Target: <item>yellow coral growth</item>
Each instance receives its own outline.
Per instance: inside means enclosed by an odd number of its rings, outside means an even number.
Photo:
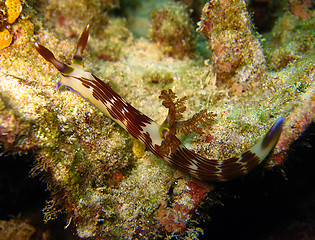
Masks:
[[[12,25],[19,16],[22,10],[22,6],[20,0],[6,0],[5,4],[7,8],[7,16],[8,14],[7,22]]]
[[[136,157],[141,158],[143,155],[145,151],[145,146],[142,142],[137,139],[133,138],[133,152]]]
[[[4,30],[0,32],[0,50],[2,50],[4,48],[8,47],[11,43],[12,41],[12,37],[10,33],[7,29],[4,29]]]

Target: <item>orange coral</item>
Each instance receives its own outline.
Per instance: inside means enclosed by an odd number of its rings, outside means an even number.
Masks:
[[[12,37],[10,33],[7,29],[3,29],[0,33],[0,50],[1,50],[7,47],[11,44],[12,40]]]
[[[22,6],[20,0],[6,0],[5,4],[7,8],[7,14],[8,16],[7,21],[9,24],[13,24],[19,16],[22,10]]]
[[[2,3],[4,2],[1,3],[2,13],[3,18],[0,22],[0,27],[2,30],[0,33],[0,50],[1,50],[7,47],[11,44],[13,37],[10,33],[8,29],[5,28],[6,24],[13,24],[19,16],[22,10],[22,6],[20,0],[6,0],[4,4]]]

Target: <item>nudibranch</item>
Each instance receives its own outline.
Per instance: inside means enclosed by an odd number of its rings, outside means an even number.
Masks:
[[[83,98],[87,100],[110,118],[115,121],[136,139],[140,140],[152,153],[172,166],[181,171],[188,174],[197,179],[205,181],[225,181],[230,180],[245,174],[261,163],[273,149],[281,133],[284,120],[281,116],[273,125],[264,137],[252,147],[238,156],[227,159],[209,159],[201,156],[186,148],[175,135],[174,129],[179,128],[184,125],[176,121],[185,108],[182,108],[177,111],[173,112],[173,118],[169,115],[162,125],[160,125],[136,109],[120,96],[107,84],[89,72],[84,71],[82,54],[86,46],[89,34],[89,25],[87,25],[79,38],[74,56],[71,65],[66,64],[57,60],[52,52],[40,44],[35,43],[35,47],[39,54],[46,60],[54,65],[61,74],[62,78],[57,84],[57,90],[62,86],[74,92]],[[165,98],[175,99],[174,94],[170,89],[168,93],[164,90],[159,98]],[[163,105],[169,109],[170,114],[172,106],[164,100]],[[174,107],[184,100],[183,98],[175,103],[173,103]]]

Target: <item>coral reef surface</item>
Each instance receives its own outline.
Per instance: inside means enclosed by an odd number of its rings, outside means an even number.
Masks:
[[[124,5],[114,1],[40,1],[35,5],[30,1],[21,14],[26,17],[12,24],[15,40],[10,46],[0,50],[0,145],[2,154],[21,154],[33,151],[36,155],[36,163],[31,175],[42,175],[52,195],[43,210],[45,222],[55,218],[62,212],[68,215],[67,225],[74,226],[77,235],[82,238],[109,239],[156,239],[161,238],[196,239],[204,230],[198,225],[212,212],[202,212],[202,203],[206,200],[209,207],[217,202],[210,195],[214,188],[214,184],[200,182],[166,164],[149,152],[137,147],[134,155],[134,141],[124,130],[87,102],[69,91],[56,91],[56,84],[60,77],[59,73],[35,51],[34,40],[49,48],[61,62],[69,62],[73,54],[77,39],[85,25],[90,22],[91,35],[84,56],[85,69],[107,82],[114,90],[136,108],[159,123],[163,122],[168,113],[159,100],[160,91],[170,89],[181,98],[186,97],[187,110],[182,114],[186,120],[204,108],[217,114],[210,128],[203,128],[204,135],[192,134],[179,136],[185,146],[208,158],[221,159],[236,155],[254,145],[280,115],[285,117],[283,132],[273,154],[267,160],[268,166],[280,165],[285,159],[288,149],[315,118],[315,60],[314,9],[304,6],[307,17],[301,17],[301,11],[288,9],[279,15],[271,31],[260,36],[255,32],[244,2],[211,0],[204,5],[199,29],[206,35],[212,59],[204,59],[192,43],[199,45],[200,36],[189,31],[195,27],[179,4],[169,3],[174,16],[181,16],[179,26],[182,42],[177,44],[177,52],[172,52],[171,38],[167,40],[167,46],[163,47],[159,37],[136,38],[130,30],[129,21],[116,13],[118,5],[123,13]],[[158,30],[157,21],[164,22],[166,18],[152,18],[151,34]],[[163,15],[167,8],[162,7],[155,12]],[[146,5],[139,2],[138,8]]]

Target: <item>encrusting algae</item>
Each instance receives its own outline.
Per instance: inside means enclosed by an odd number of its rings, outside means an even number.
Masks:
[[[210,0],[205,6],[199,27],[208,26],[204,31],[213,54],[210,61],[201,61],[196,48],[173,56],[165,51],[172,44],[165,48],[157,41],[141,38],[137,40],[129,30],[128,22],[118,16],[114,17],[107,13],[94,22],[83,18],[85,9],[99,14],[98,6],[102,1],[86,6],[89,1],[69,1],[65,11],[60,11],[65,7],[63,1],[48,1],[46,5],[37,8],[38,14],[28,19],[35,25],[34,38],[37,42],[54,51],[55,57],[63,62],[70,62],[69,57],[84,25],[90,22],[91,35],[84,54],[85,68],[111,86],[114,91],[151,119],[155,119],[160,127],[159,135],[164,143],[172,142],[159,149],[161,155],[173,153],[178,145],[173,143],[179,140],[188,148],[205,158],[219,159],[230,158],[250,149],[279,116],[285,116],[285,121],[279,141],[267,162],[269,167],[284,162],[290,145],[314,119],[315,108],[314,93],[315,63],[313,27],[314,23],[314,11],[309,9],[311,16],[305,19],[286,11],[277,21],[274,27],[262,45],[259,37],[254,31],[245,5],[239,1],[219,2]],[[6,154],[23,154],[33,150],[36,154],[36,165],[31,174],[44,176],[52,196],[43,210],[45,222],[55,218],[62,212],[67,214],[69,220],[64,225],[74,227],[78,236],[82,238],[111,239],[156,239],[160,238],[197,239],[203,231],[198,224],[212,212],[201,213],[200,206],[204,201],[215,203],[208,192],[215,191],[215,185],[199,181],[162,161],[149,151],[143,151],[143,144],[136,145],[125,130],[81,98],[69,91],[56,92],[55,85],[61,78],[55,69],[38,55],[32,42],[25,41],[23,49],[15,44],[2,50],[0,56],[0,118],[0,143]],[[210,118],[196,128],[181,119],[193,119],[198,112]],[[101,18],[107,20],[105,25],[99,26]],[[290,20],[291,26],[286,25],[286,19]],[[171,7],[176,16],[177,8]],[[231,24],[224,19],[231,18]],[[187,32],[191,38],[196,35]],[[200,131],[201,135],[192,133]]]

